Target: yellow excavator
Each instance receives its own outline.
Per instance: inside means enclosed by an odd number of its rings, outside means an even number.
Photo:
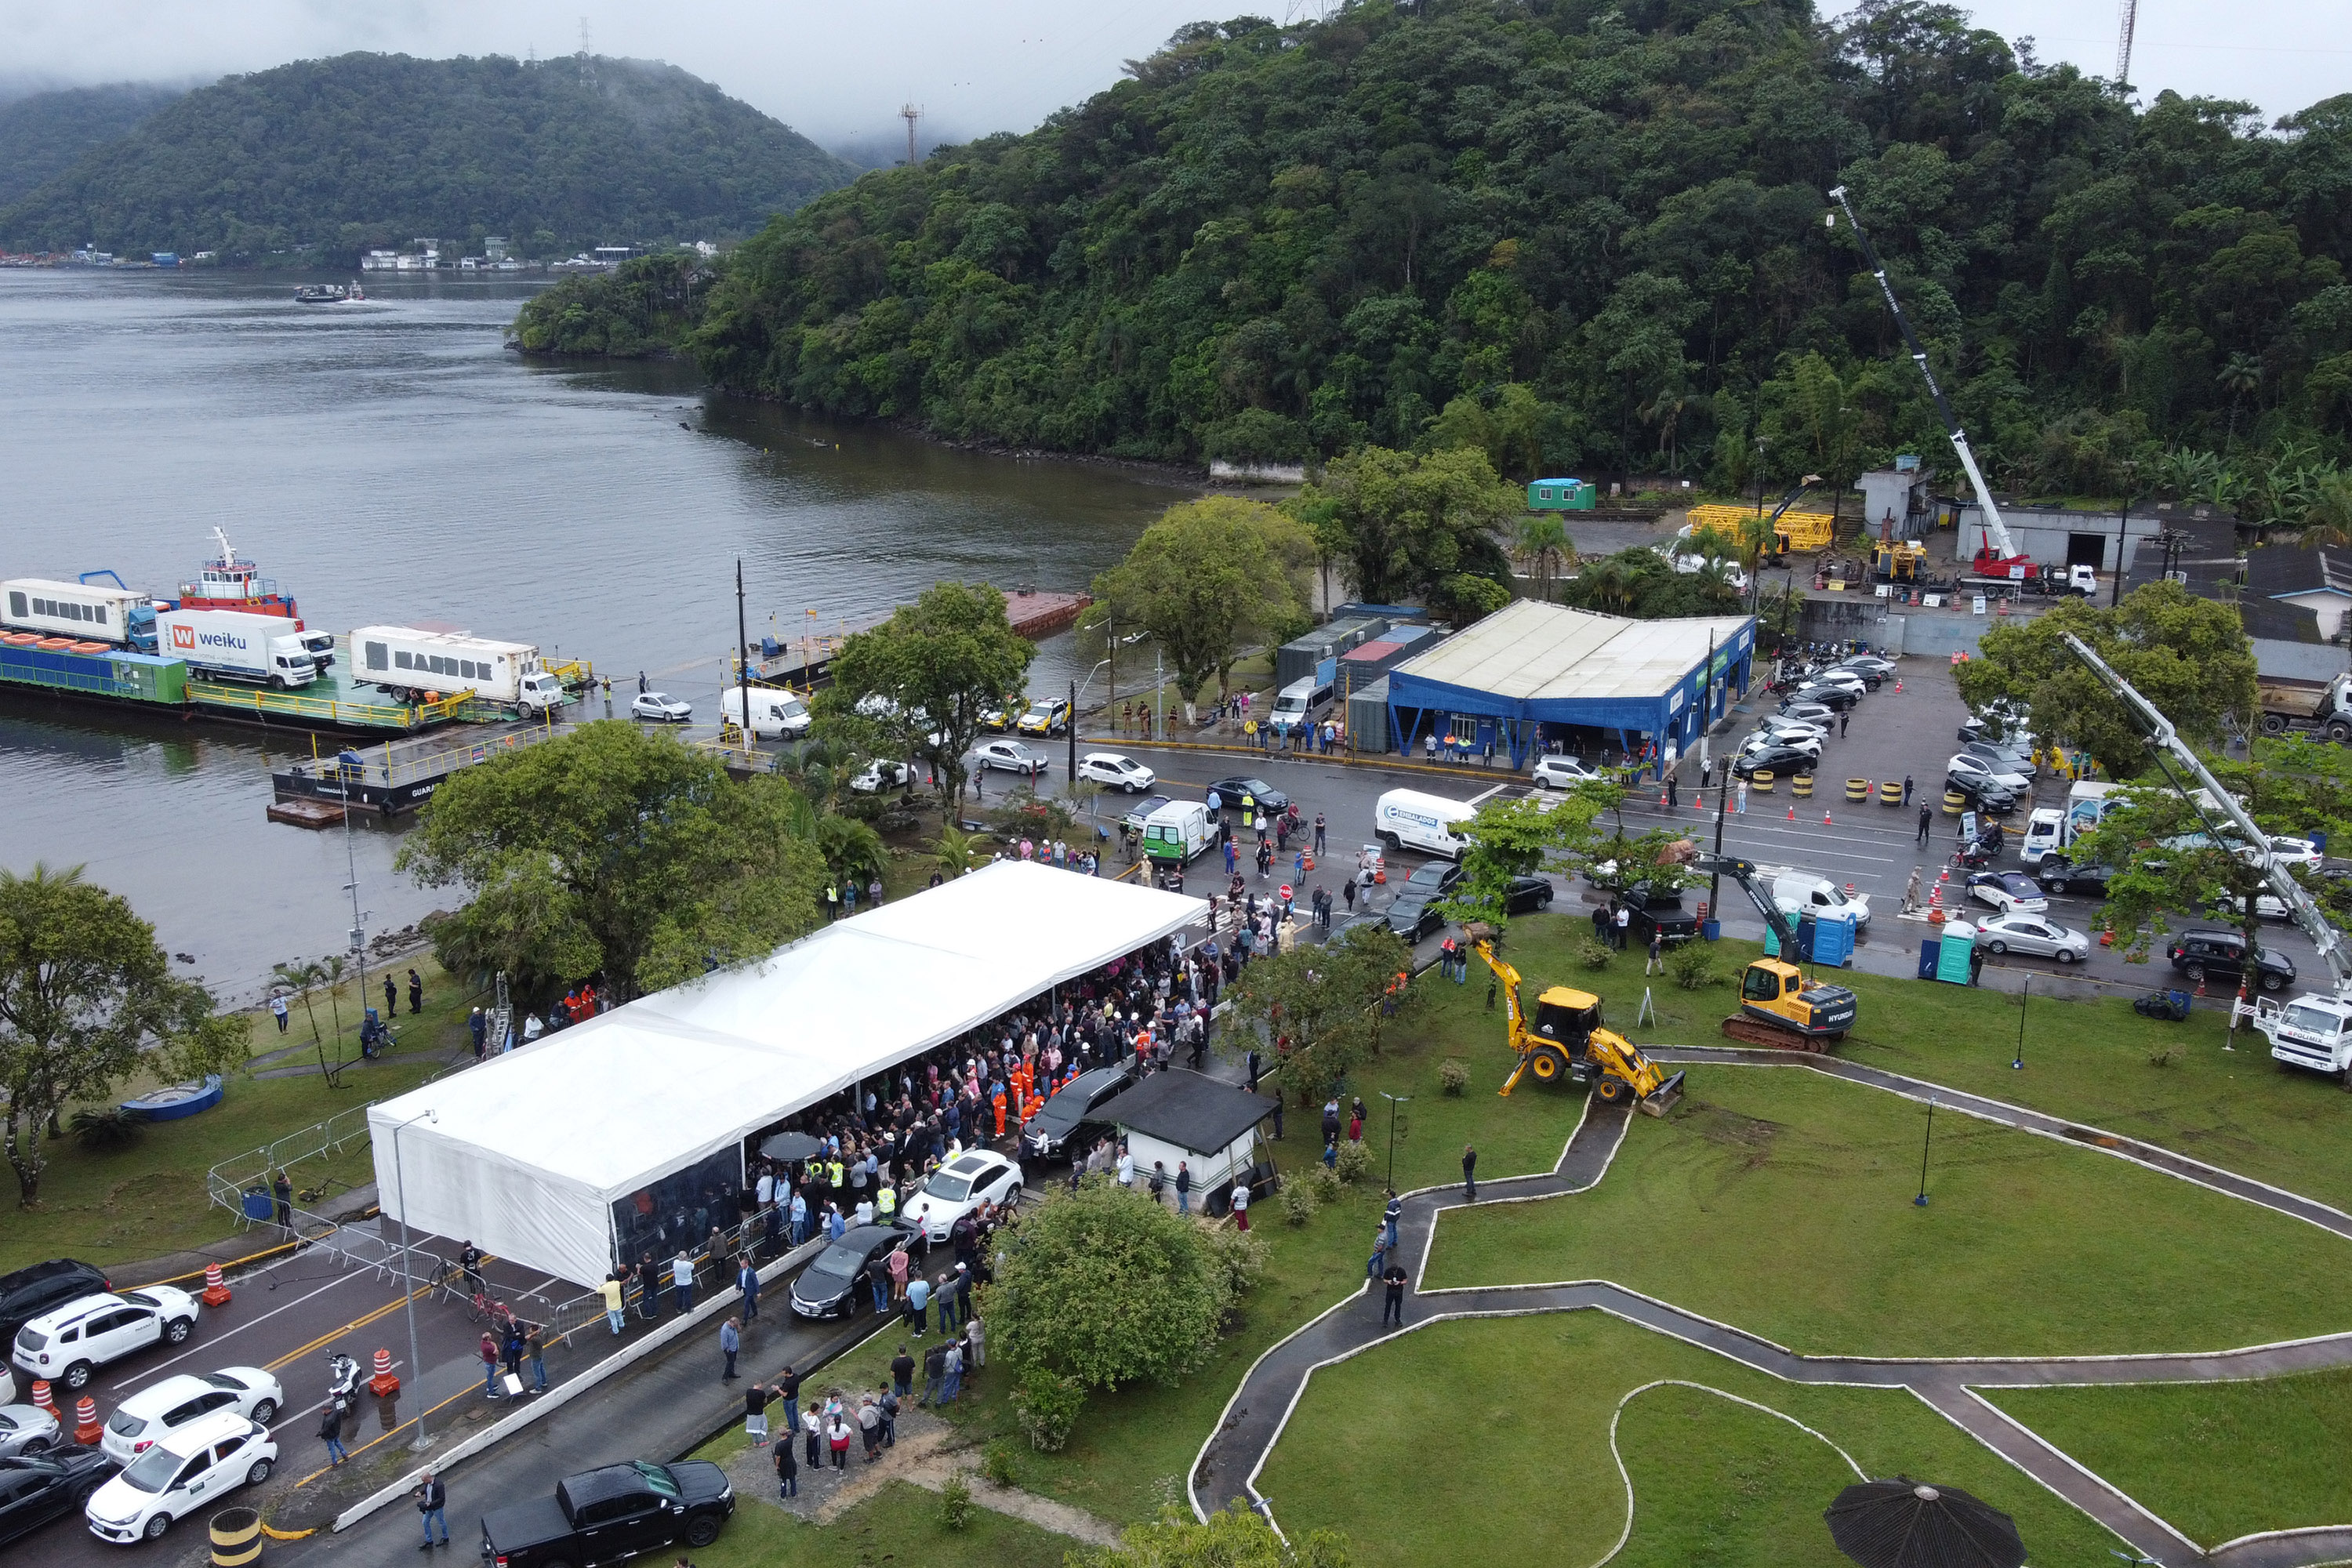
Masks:
[[[1858,999],[1852,989],[1817,981],[1809,983],[1792,959],[1801,952],[1796,927],[1768,891],[1757,886],[1755,865],[1738,858],[1700,853],[1691,860],[1696,871],[1731,878],[1751,900],[1776,937],[1780,957],[1762,956],[1748,966],[1741,978],[1740,1012],[1722,1021],[1723,1035],[1746,1044],[1822,1053],[1854,1026]]]
[[[1499,1092],[1507,1097],[1523,1076],[1531,1076],[1539,1083],[1590,1084],[1594,1100],[1606,1106],[1631,1104],[1644,1114],[1662,1117],[1681,1098],[1684,1073],[1666,1075],[1636,1047],[1601,1025],[1600,998],[1591,994],[1559,985],[1545,989],[1537,999],[1534,1026],[1529,1028],[1519,995],[1520,977],[1515,967],[1496,955],[1491,929],[1481,923],[1467,928],[1475,950],[1492,970],[1507,997],[1508,1040],[1519,1063]]]

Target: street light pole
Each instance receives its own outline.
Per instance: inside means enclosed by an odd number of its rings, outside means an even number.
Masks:
[[[437,1110],[429,1109],[395,1126],[391,1135],[395,1162],[395,1189],[401,1209],[399,1223],[402,1251],[402,1273],[404,1284],[404,1304],[410,1351],[411,1378],[422,1378],[421,1358],[414,1314],[415,1285],[404,1194],[404,1173],[401,1165],[398,1133],[415,1120],[424,1119],[437,1122]],[[430,1446],[423,1424],[424,1412],[420,1405],[415,1439],[410,1446],[412,1451],[421,1451]]]
[[[1394,1193],[1393,1172],[1393,1154],[1398,1110],[1402,1104],[1409,1102],[1412,1097],[1391,1094],[1387,1091],[1381,1091],[1381,1097],[1391,1101],[1391,1116],[1388,1148],[1386,1189],[1391,1193]]]
[[[1919,1193],[1914,1201],[1916,1206],[1927,1206],[1929,1202],[1927,1187],[1928,1157],[1932,1138],[1932,1125],[1935,1100],[1932,1092],[1928,1100],[1925,1131],[1923,1135],[1922,1166]]]
[[[1076,782],[1076,710],[1077,690],[1076,683],[1074,678],[1069,683],[1070,695],[1069,701],[1070,711],[1066,727],[1067,748],[1066,770],[1068,782],[1073,784]]]
[[[2015,1057],[2011,1065],[2013,1069],[2022,1069],[2022,1049],[2025,1035],[2026,1011],[2030,999],[2031,975],[2030,971],[2025,976],[2021,996],[2021,1012],[2019,1031]]]

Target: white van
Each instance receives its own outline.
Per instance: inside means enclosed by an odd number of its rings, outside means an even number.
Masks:
[[[1781,869],[1772,875],[1771,885],[1776,904],[1784,911],[1795,915],[1841,913],[1850,914],[1858,928],[1867,923],[1870,915],[1867,895],[1848,895],[1825,877],[1793,869]]]
[[[748,727],[754,739],[796,739],[807,733],[813,724],[813,714],[794,693],[778,689],[751,687],[751,719]],[[722,694],[722,715],[725,720],[744,728],[745,687],[728,688]]]
[[[1375,806],[1374,835],[1391,852],[1405,847],[1456,859],[1468,846],[1452,828],[1475,816],[1475,808],[1462,803],[1411,790],[1391,790],[1380,796]]]
[[[1285,731],[1319,722],[1337,700],[1334,682],[1310,676],[1293,682],[1281,691],[1271,711],[1270,721],[1277,730]]]
[[[1157,865],[1181,867],[1189,863],[1216,842],[1215,829],[1203,803],[1178,801],[1160,806],[1147,818],[1142,830],[1142,852]]]

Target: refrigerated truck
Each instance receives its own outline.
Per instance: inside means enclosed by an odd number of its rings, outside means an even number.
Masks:
[[[356,628],[350,637],[352,679],[415,701],[432,692],[446,696],[467,690],[491,702],[512,705],[519,714],[542,712],[569,700],[558,677],[545,670],[536,646],[388,626]]]
[[[194,673],[288,689],[308,686],[317,679],[317,668],[299,634],[289,631],[288,618],[237,611],[167,609],[156,617],[161,651],[184,660]]]
[[[146,653],[157,652],[156,609],[149,595],[119,586],[30,578],[0,582],[0,628],[108,644]]]

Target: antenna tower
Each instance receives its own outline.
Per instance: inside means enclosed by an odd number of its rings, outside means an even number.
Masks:
[[[2133,48],[2137,0],[2121,0],[2116,79],[2119,87],[2128,84],[2131,57]]]
[[[907,153],[906,163],[908,166],[914,166],[918,161],[918,124],[923,111],[921,108],[911,103],[902,105],[899,114],[907,122]]]
[[[598,86],[594,59],[590,48],[590,34],[588,19],[583,15],[580,21],[580,47],[576,58],[582,86],[593,91]]]

